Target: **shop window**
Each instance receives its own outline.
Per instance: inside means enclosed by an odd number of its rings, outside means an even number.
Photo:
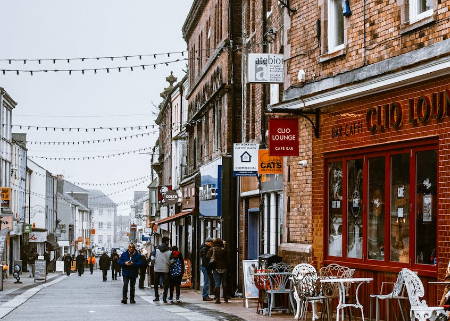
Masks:
[[[329,247],[328,252],[330,256],[342,256],[342,219],[343,221],[342,212],[342,180],[343,182],[342,162],[334,162],[329,164],[328,170],[329,192],[328,191],[329,197],[329,226],[328,245]]]
[[[326,161],[327,178],[327,236],[328,240],[327,257],[332,261],[346,261],[349,265],[353,262],[383,268],[387,266],[406,266],[431,272],[436,270],[436,252],[437,190],[437,144],[433,141],[421,141],[406,144],[369,148],[363,150],[344,152],[330,156]]]

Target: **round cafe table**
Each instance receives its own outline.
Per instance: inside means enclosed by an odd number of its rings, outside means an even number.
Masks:
[[[340,320],[344,321],[344,308],[350,307],[360,309],[362,318],[363,321],[365,320],[364,317],[363,305],[360,304],[359,299],[359,290],[362,284],[372,282],[374,278],[324,278],[319,280],[322,283],[328,283],[337,284],[339,291],[339,302],[337,308],[336,321]],[[346,303],[346,295],[347,297],[346,289],[348,288],[345,286],[351,283],[356,285],[355,296],[355,303]]]

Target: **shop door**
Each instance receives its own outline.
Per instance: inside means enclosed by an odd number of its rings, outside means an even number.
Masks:
[[[247,259],[257,259],[259,255],[259,233],[260,229],[259,224],[259,208],[249,208],[248,211],[248,252]]]

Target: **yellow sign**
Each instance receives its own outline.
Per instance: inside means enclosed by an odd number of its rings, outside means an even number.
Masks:
[[[4,207],[8,208],[10,207],[11,193],[11,188],[7,187],[2,187],[0,188],[1,198],[1,206]]]
[[[262,149],[260,150],[259,151],[259,155],[258,159],[259,163],[258,168],[258,173],[262,175],[269,174],[282,174],[283,172],[283,158],[280,156],[270,156],[269,154],[269,150],[267,149]]]

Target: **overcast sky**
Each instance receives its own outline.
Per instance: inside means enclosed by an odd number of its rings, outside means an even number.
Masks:
[[[47,0],[32,1],[28,0],[15,0],[2,2],[0,58],[54,58],[129,55],[185,50],[186,45],[182,37],[181,28],[193,0],[158,1],[140,0],[79,0],[75,1]],[[85,127],[131,126],[153,124],[156,110],[153,105],[161,102],[160,93],[167,84],[164,78],[172,71],[180,80],[186,68],[185,61],[151,70],[125,71],[82,75],[78,73],[70,76],[66,73],[29,74],[0,74],[0,84],[18,104],[13,113],[13,124]],[[73,161],[60,161],[38,160],[36,161],[54,174],[61,174],[73,181],[100,183],[131,179],[149,174],[150,155],[136,155],[107,160]],[[28,145],[30,155],[64,157],[114,153],[152,146],[157,136],[156,131],[152,136],[115,143],[73,146],[50,146]],[[15,69],[70,69],[109,66],[122,66],[171,60],[184,57],[173,55],[156,59],[108,61],[46,64],[0,62],[0,68]],[[21,130],[27,133],[29,141],[65,141],[96,139],[131,135],[137,132],[99,132],[82,134]],[[132,199],[132,190],[112,197],[117,203]],[[115,187],[107,187],[102,190],[106,193],[118,191],[135,183]],[[129,207],[123,206],[119,208],[121,214],[129,213]],[[146,182],[136,189],[142,190],[150,182]]]

